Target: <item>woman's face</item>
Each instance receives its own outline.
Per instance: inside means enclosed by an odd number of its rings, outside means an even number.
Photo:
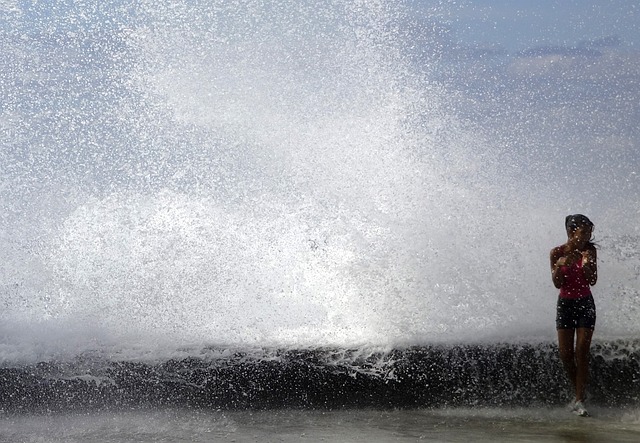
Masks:
[[[593,228],[589,226],[581,226],[574,230],[571,235],[570,239],[576,246],[581,247],[585,246],[590,240],[592,236]]]

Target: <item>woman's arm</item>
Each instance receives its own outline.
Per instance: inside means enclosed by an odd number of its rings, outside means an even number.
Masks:
[[[562,250],[558,248],[553,248],[550,253],[550,262],[552,278],[555,287],[559,289],[564,283],[564,274],[560,269],[564,264],[564,259]]]
[[[582,253],[582,267],[584,275],[590,285],[595,285],[597,281],[597,253],[595,247],[591,246],[590,248]]]

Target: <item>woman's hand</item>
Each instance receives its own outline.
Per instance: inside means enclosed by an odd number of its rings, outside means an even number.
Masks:
[[[573,250],[562,257],[556,262],[557,266],[571,266],[578,261],[582,259],[584,264],[584,254],[577,250]]]
[[[596,258],[594,252],[591,250],[586,250],[581,253],[581,257],[583,266],[586,265],[591,264],[596,262]]]

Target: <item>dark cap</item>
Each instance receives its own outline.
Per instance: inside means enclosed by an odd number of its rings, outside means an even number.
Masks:
[[[587,226],[593,228],[593,223],[589,219],[589,218],[584,215],[580,214],[576,214],[572,215],[568,215],[565,220],[565,226],[568,231],[574,231],[580,227]]]

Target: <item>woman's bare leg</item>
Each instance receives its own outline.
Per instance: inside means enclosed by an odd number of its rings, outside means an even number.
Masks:
[[[584,399],[589,373],[589,360],[590,346],[593,333],[593,330],[588,328],[577,328],[576,333],[575,358],[575,366],[576,370],[575,375],[576,400],[580,401],[584,401]]]
[[[568,377],[577,395],[577,370],[574,346],[574,341],[575,329],[558,329],[557,332],[558,336],[559,350],[560,357]]]

